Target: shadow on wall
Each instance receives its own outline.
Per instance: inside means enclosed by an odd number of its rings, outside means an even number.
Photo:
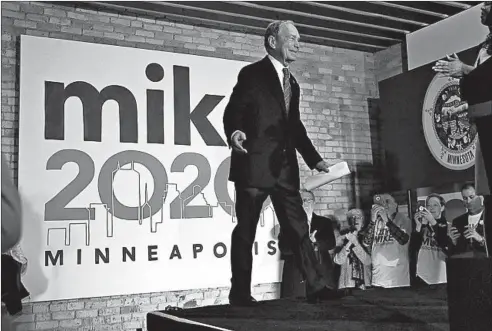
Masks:
[[[372,161],[356,161],[352,166],[351,182],[352,188],[352,208],[360,208],[367,213],[371,208],[373,195],[379,192],[383,189],[385,181],[384,158],[380,137],[380,117],[379,99],[368,98],[367,103],[369,119],[368,118],[369,127],[364,127],[363,123],[359,129],[366,131],[364,129],[369,130],[370,145],[371,151]],[[370,216],[366,214],[366,218]]]

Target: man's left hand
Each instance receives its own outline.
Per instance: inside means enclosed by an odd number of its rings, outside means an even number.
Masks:
[[[313,233],[310,234],[310,239],[312,243],[316,243],[317,241],[315,235],[316,237],[317,230],[314,230]]]
[[[468,239],[473,239],[477,241],[477,242],[481,242],[483,239],[483,237],[479,234],[476,231],[475,227],[471,226],[467,226],[467,228],[464,233],[465,238]]]
[[[328,173],[329,171],[329,165],[326,161],[322,160],[317,163],[315,167],[318,171]]]

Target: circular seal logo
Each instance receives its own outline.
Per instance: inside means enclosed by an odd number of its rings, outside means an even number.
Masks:
[[[432,80],[427,90],[424,101],[422,115],[422,124],[426,141],[431,153],[438,162],[445,167],[452,170],[464,170],[474,165],[475,159],[475,150],[478,137],[475,125],[470,123],[467,114],[466,103],[461,101],[459,85],[459,80],[443,76],[438,74]]]

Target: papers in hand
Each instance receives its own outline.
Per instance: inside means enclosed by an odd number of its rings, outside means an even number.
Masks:
[[[350,170],[346,162],[340,162],[330,167],[328,173],[322,173],[311,176],[307,178],[305,184],[304,182],[303,188],[309,191],[320,187],[340,178],[346,175],[350,174]]]

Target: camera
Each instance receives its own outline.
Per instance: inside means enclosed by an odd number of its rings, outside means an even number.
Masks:
[[[418,211],[423,212],[425,209],[423,206],[419,206]]]
[[[381,195],[378,194],[374,196],[373,201],[374,205],[378,205],[386,208],[387,207],[386,203]]]

